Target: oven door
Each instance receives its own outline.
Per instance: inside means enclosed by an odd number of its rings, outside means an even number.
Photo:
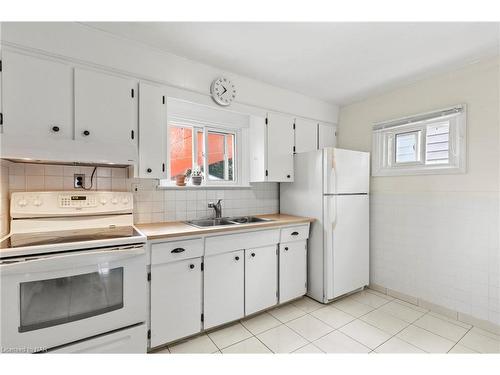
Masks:
[[[68,252],[31,257],[3,260],[0,266],[1,294],[1,321],[0,342],[2,351],[36,352],[142,322],[146,321],[146,270],[144,245],[127,246]]]

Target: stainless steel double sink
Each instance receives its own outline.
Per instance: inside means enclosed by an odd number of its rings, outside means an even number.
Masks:
[[[201,228],[219,226],[234,225],[238,225],[252,223],[265,222],[274,221],[271,219],[261,218],[253,216],[241,216],[239,217],[230,217],[211,219],[203,219],[186,221],[186,223],[195,227]]]

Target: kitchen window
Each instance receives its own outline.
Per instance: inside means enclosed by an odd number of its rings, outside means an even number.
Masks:
[[[465,173],[466,151],[466,110],[464,105],[458,105],[453,107],[431,112],[375,124],[373,130],[372,176],[380,176],[426,174]]]
[[[199,170],[203,177],[203,185],[214,185],[235,184],[238,179],[236,158],[237,152],[236,146],[239,132],[235,130],[231,130],[194,124],[185,124],[171,123],[169,126],[169,161],[170,181],[175,181],[176,176]]]

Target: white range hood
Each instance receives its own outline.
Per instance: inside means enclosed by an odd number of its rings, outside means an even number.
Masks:
[[[4,159],[53,163],[77,163],[82,164],[105,165],[134,166],[137,164],[138,158],[137,148],[132,145],[126,145],[114,143],[92,142],[73,140],[66,140],[38,139],[1,134],[0,137],[0,157]]]

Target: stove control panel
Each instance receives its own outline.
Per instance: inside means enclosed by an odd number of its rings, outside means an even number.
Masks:
[[[33,217],[72,216],[95,214],[95,215],[129,213],[133,213],[133,198],[132,193],[126,192],[73,192],[61,191],[59,192],[20,192],[12,193],[10,208],[12,218]]]

